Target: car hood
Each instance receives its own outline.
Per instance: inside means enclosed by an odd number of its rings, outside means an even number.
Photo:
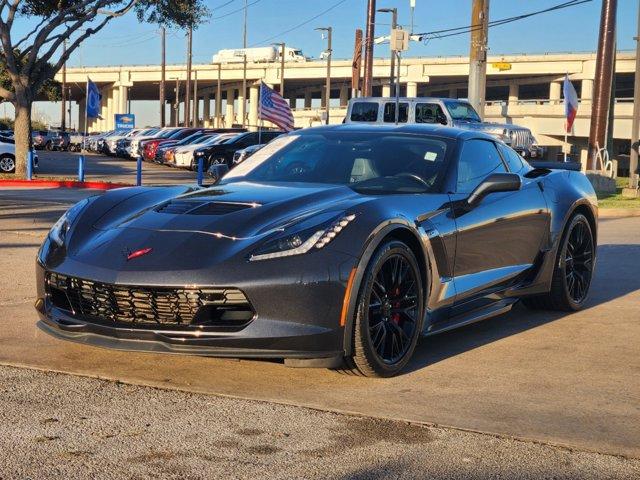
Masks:
[[[494,122],[476,122],[460,120],[454,120],[454,126],[460,128],[471,130],[475,130],[488,133],[502,134],[504,130],[529,130],[527,128],[512,124],[506,124]]]
[[[295,221],[319,215],[319,224],[346,211],[357,211],[357,206],[371,198],[357,193],[345,186],[298,184],[266,184],[239,182],[205,189],[201,189],[167,197],[163,192],[176,193],[176,187],[143,190],[139,194],[120,197],[108,207],[98,197],[95,207],[102,214],[89,225],[85,220],[91,216],[92,205],[89,206],[70,235],[67,254],[74,261],[108,270],[115,268],[130,268],[124,253],[150,247],[154,253],[151,258],[130,263],[156,269],[169,262],[178,268],[195,269],[202,268],[203,263],[214,264],[254,248],[257,243]]]

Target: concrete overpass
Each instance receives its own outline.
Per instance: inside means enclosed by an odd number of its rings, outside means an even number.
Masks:
[[[581,100],[574,131],[575,140],[581,144],[588,135],[595,67],[595,53],[555,53],[538,55],[509,55],[488,57],[486,120],[520,124],[530,128],[544,145],[557,146],[561,144],[564,120],[561,92],[564,75],[568,72]],[[233,124],[244,124],[251,127],[257,126],[258,79],[273,85],[280,85],[280,63],[249,63],[247,69],[247,92],[242,92],[243,64],[222,65],[200,64],[193,66],[193,79],[197,79],[197,107],[199,124],[209,126],[229,126]],[[89,121],[89,131],[113,129],[115,113],[128,113],[131,100],[158,100],[160,69],[159,65],[137,66],[67,68],[67,81],[71,88],[71,98],[79,103],[78,125],[84,125],[84,90],[87,77],[98,84],[103,94],[102,119]],[[468,58],[463,57],[403,58],[400,77],[402,96],[435,96],[463,98],[467,96]],[[297,127],[319,124],[325,101],[324,88],[326,65],[324,61],[312,61],[304,63],[286,63],[284,94],[293,108]],[[635,57],[633,53],[618,52],[616,64],[616,88],[614,138],[618,140],[630,140]],[[332,88],[330,102],[330,123],[340,123],[345,115],[345,107],[351,94],[351,61],[332,61]],[[166,67],[167,117],[172,124],[180,123],[184,110],[183,92],[187,68],[183,65],[170,65]],[[389,59],[376,59],[374,65],[374,95],[388,95]],[[179,83],[180,97],[176,103],[175,83]]]

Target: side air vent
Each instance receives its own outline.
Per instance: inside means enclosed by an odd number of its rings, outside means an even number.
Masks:
[[[156,208],[156,212],[177,215],[185,214],[194,215],[209,215],[216,216],[229,214],[238,211],[259,206],[255,204],[209,201],[211,202],[200,202],[181,200],[175,200],[163,204]]]

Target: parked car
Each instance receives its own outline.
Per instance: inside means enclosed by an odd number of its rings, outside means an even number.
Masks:
[[[55,150],[64,151],[69,149],[70,141],[70,134],[67,132],[60,132],[56,132],[56,134],[51,139],[50,150]]]
[[[75,152],[80,152],[83,147],[85,137],[84,133],[73,133],[69,135],[69,141],[68,150]]]
[[[52,140],[59,133],[55,131],[45,130],[33,130],[32,133],[32,144],[35,149],[44,149],[51,150]]]
[[[457,99],[429,97],[403,97],[399,99],[398,124],[414,123],[423,124],[439,124],[487,133],[501,140],[510,146],[525,158],[541,158],[544,154],[544,148],[540,146],[529,128],[511,124],[504,124],[482,121],[473,107],[468,101]],[[357,97],[349,101],[345,123],[392,124],[396,122],[396,99],[391,97]]]
[[[238,135],[237,133],[222,133],[218,134],[215,134],[197,143],[176,148],[173,157],[173,166],[195,170],[197,165],[194,159],[194,152],[199,149],[205,148],[209,146],[220,144]]]
[[[160,128],[148,128],[137,131],[129,136],[124,137],[118,140],[116,147],[116,153],[119,157],[128,158],[133,158],[136,156],[135,152],[137,149],[137,143],[140,139],[149,137],[159,132]],[[136,150],[134,151],[134,141]]]
[[[1,135],[0,136],[0,173],[14,173],[16,168],[15,155],[15,142],[13,138]],[[34,148],[33,153],[33,168],[36,169],[39,163],[39,158]]]
[[[532,168],[518,153],[493,137],[478,131],[429,125],[381,126],[336,125],[305,129],[272,141],[260,152],[227,173],[215,187],[198,188],[193,185],[121,189],[85,199],[62,216],[43,241],[36,260],[37,310],[42,330],[60,339],[116,349],[202,355],[284,359],[285,365],[352,369],[365,376],[388,377],[399,374],[412,358],[418,339],[506,313],[521,300],[528,307],[570,312],[586,308],[597,255],[597,196],[588,178],[580,172]]]
[[[280,131],[263,131],[261,132],[248,132],[239,134],[225,142],[197,149],[194,153],[194,163],[196,163],[201,156],[204,160],[204,167],[206,171],[212,163],[226,163],[230,169],[233,165],[233,155],[239,150],[254,145],[268,142],[284,133]]]
[[[104,153],[108,155],[116,155],[117,151],[118,143],[121,139],[130,137],[141,130],[139,129],[130,129],[128,130],[120,130],[106,139],[105,144]]]
[[[234,153],[232,165],[235,166],[241,163],[249,157],[259,150],[264,147],[265,144],[258,144],[251,146],[247,147]]]
[[[152,134],[141,136],[134,137],[132,141],[131,148],[134,157],[138,158],[137,157],[143,154],[144,147],[147,141],[153,141],[159,139],[169,138],[168,137],[173,134],[177,131],[181,129],[181,127],[165,127],[159,129]]]

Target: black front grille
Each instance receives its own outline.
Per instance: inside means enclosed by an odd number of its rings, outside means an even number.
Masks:
[[[234,331],[244,328],[254,318],[254,312],[248,300],[241,290],[230,288],[177,288],[128,286],[103,283],[47,272],[46,277],[46,288],[50,299],[54,306],[97,323],[110,325],[146,328],[193,328],[209,330]]]

